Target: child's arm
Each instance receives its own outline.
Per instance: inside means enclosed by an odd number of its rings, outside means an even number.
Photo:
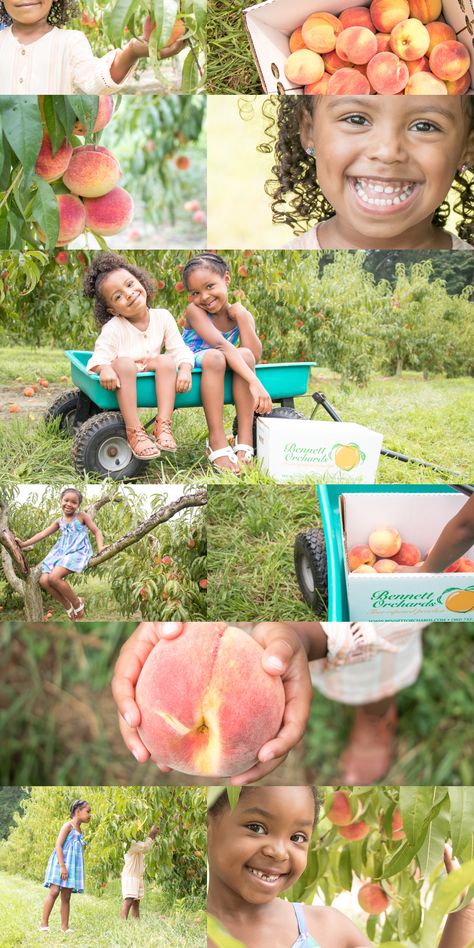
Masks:
[[[92,519],[88,513],[82,512],[82,521],[87,528],[91,531],[95,538],[96,543],[98,552],[99,553],[103,550],[104,546],[104,540],[103,535],[99,528]]]
[[[253,354],[258,363],[262,354],[262,344],[256,332],[254,319],[251,313],[239,302],[230,305],[229,310],[229,314],[235,321],[239,327],[240,341],[242,346],[248,348]]]
[[[23,549],[27,547],[32,546],[39,542],[45,538],[52,534],[59,529],[59,521],[57,520],[52,524],[46,528],[42,531],[36,534],[32,537],[26,540],[22,540],[17,537],[15,537],[17,544]]]
[[[73,827],[71,822],[67,821],[61,829],[56,842],[55,847],[56,854],[60,865],[60,875],[62,880],[66,881],[68,877],[68,871],[65,865],[64,860],[63,845],[69,833]]]
[[[445,926],[441,940],[439,944],[439,948],[468,948],[473,943],[474,937],[474,901],[470,901],[462,910],[449,914],[446,921]],[[457,860],[455,859],[449,846],[445,846],[444,855],[444,860],[447,873],[449,874],[459,867]]]
[[[129,72],[141,58],[147,58],[149,55],[149,46],[147,41],[143,38],[133,38],[123,49],[117,52],[110,69],[110,73],[112,80],[119,85],[126,77]],[[178,40],[171,45],[158,50],[158,56],[160,60],[172,57],[178,54],[186,46],[186,41]]]
[[[459,512],[447,523],[419,571],[424,572],[441,572],[467,551],[474,544],[474,493],[466,502]]]

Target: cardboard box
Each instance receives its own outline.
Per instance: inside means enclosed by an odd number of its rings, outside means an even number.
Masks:
[[[285,76],[284,67],[289,54],[289,36],[311,13],[322,11],[337,15],[347,8],[358,6],[370,6],[370,0],[265,0],[265,2],[247,8],[243,12],[245,26],[248,33],[252,50],[264,91],[268,93],[290,93],[302,94],[302,87],[289,82]],[[442,7],[442,17],[455,31],[458,39],[467,48],[471,58],[471,85],[474,86],[474,11],[471,0],[444,0]]]
[[[350,620],[397,621],[469,621],[474,619],[474,573],[409,574],[405,573],[349,573],[347,552],[356,545],[366,544],[371,531],[384,525],[398,528],[404,542],[413,543],[420,548],[423,558],[435,542],[445,525],[465,505],[466,497],[458,493],[410,493],[407,489],[407,493],[360,493],[342,494],[340,500],[341,521],[343,530],[344,560]],[[474,546],[465,555],[474,560]]]
[[[374,483],[382,445],[383,435],[358,424],[284,419],[259,417],[257,421],[257,456],[263,469],[278,481],[290,481],[308,477],[353,482]]]

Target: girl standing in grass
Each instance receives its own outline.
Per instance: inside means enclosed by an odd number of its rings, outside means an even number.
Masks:
[[[65,578],[72,573],[83,573],[94,553],[88,535],[88,531],[94,534],[99,554],[104,546],[103,534],[88,513],[79,510],[83,497],[82,493],[74,488],[67,488],[59,495],[63,515],[42,531],[27,540],[16,539],[21,549],[34,545],[59,530],[61,536],[42,563],[40,582],[41,587],[63,605],[70,619],[75,621],[83,618],[85,605],[84,600],[76,595]]]
[[[151,849],[160,827],[156,826],[151,829],[145,841],[133,841],[125,854],[124,868],[121,875],[123,903],[121,908],[120,917],[125,921],[130,914],[132,918],[140,919],[140,901],[144,895],[144,878],[145,856]]]
[[[206,252],[192,258],[184,267],[182,278],[190,297],[190,302],[186,310],[186,323],[182,339],[195,355],[195,365],[202,368],[201,397],[209,432],[207,455],[209,462],[219,470],[228,470],[239,475],[241,465],[251,462],[253,455],[253,428],[254,412],[267,415],[272,409],[271,398],[255,374],[255,366],[262,354],[262,345],[256,333],[253,316],[239,303],[230,304],[228,297],[230,275],[227,263],[217,254]],[[237,416],[237,441],[233,449],[228,445],[224,427],[224,376],[227,368],[233,371],[233,395]]]
[[[62,827],[47,866],[44,885],[49,891],[44,904],[40,927],[40,931],[50,933],[49,918],[59,893],[61,897],[60,911],[61,915],[61,928],[64,933],[69,933],[73,931],[69,926],[70,900],[72,893],[84,893],[84,863],[83,848],[85,844],[84,836],[81,832],[81,824],[90,822],[91,815],[91,808],[88,802],[80,799],[74,801],[70,808],[70,818]]]

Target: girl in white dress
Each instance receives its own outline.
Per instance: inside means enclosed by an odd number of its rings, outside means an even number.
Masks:
[[[160,826],[152,827],[145,841],[133,841],[125,854],[124,868],[121,875],[123,902],[121,909],[120,916],[124,921],[130,915],[138,920],[140,901],[144,895],[144,879],[145,855],[151,850]]]

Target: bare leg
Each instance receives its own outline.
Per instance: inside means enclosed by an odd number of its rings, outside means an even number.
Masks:
[[[349,785],[362,785],[371,784],[384,777],[391,765],[394,750],[397,719],[396,702],[394,696],[379,701],[358,707],[348,743],[341,759],[343,771],[343,782]]]
[[[233,395],[236,408],[238,429],[237,439],[239,443],[245,444],[253,446],[253,432],[254,400],[250,393],[249,386],[245,380],[235,373],[233,374]],[[249,349],[243,348],[239,348],[239,353],[250,368],[255,370],[255,358],[253,354]],[[245,455],[241,452],[237,452],[237,456],[242,463]]]
[[[50,584],[49,577],[51,575],[46,573],[41,575],[39,582],[41,587],[51,596],[57,600],[67,611],[72,607],[72,601],[65,597],[61,591]]]
[[[123,902],[121,907],[120,914],[121,919],[125,920],[127,919],[132,905],[134,900],[130,898],[124,898]]]
[[[72,890],[67,888],[61,888],[61,904],[60,908],[61,920],[61,926],[63,931],[66,931],[69,927],[70,901]]]
[[[160,355],[147,362],[147,369],[155,370],[155,382],[159,417],[166,419],[171,419],[174,407],[176,390],[176,366],[171,356],[165,355]]]
[[[138,919],[140,918],[140,914],[139,910],[140,902],[137,898],[132,901],[131,912],[131,917]]]
[[[226,369],[226,363],[225,356],[218,349],[209,349],[202,358],[201,397],[209,432],[209,444],[212,451],[227,447],[227,441],[225,433],[223,416],[224,412],[224,376]],[[236,467],[229,458],[223,457],[216,460],[216,464],[230,470],[237,471]]]
[[[115,390],[120,409],[127,427],[138,427],[141,423],[138,415],[137,400],[137,367],[133,360],[127,357],[121,357],[114,360],[112,367],[116,372],[120,381],[120,387]]]
[[[41,921],[41,927],[48,927],[49,919],[52,909],[59,894],[60,888],[56,885],[52,885],[49,889],[47,896],[44,902]]]
[[[55,566],[49,575],[49,584],[51,589],[53,589],[72,605],[76,609],[78,609],[80,605],[80,599],[73,591],[69,584],[66,582],[64,577],[71,574],[71,571],[64,567]]]

